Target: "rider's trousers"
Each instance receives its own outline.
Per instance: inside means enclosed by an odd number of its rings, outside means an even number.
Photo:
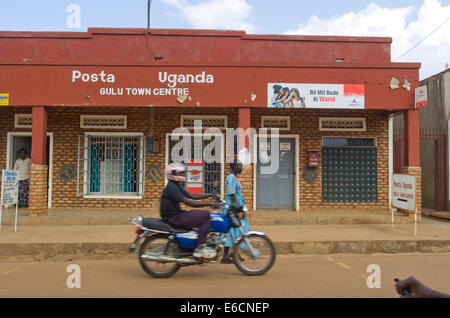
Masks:
[[[198,245],[206,242],[208,234],[210,230],[211,222],[210,212],[207,210],[188,210],[167,220],[166,222],[171,225],[178,228],[187,229],[191,229],[198,226]]]

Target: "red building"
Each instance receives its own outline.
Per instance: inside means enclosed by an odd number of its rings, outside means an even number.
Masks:
[[[192,179],[188,186],[192,191],[210,191],[214,187],[223,193],[224,179],[229,171],[225,158],[229,153],[251,154],[253,161],[245,166],[241,180],[247,205],[254,209],[293,210],[331,208],[388,210],[390,203],[389,187],[391,171],[391,119],[395,114],[404,113],[407,139],[405,150],[405,171],[417,176],[417,191],[421,192],[420,175],[418,111],[414,109],[414,88],[419,86],[419,63],[392,63],[390,54],[391,38],[309,36],[250,35],[240,31],[115,29],[95,29],[84,33],[0,32],[0,168],[11,169],[19,148],[28,148],[31,154],[30,213],[46,213],[48,207],[156,207],[165,181],[163,170],[178,142],[170,137],[176,128],[184,127],[186,132],[192,131],[195,120],[202,120],[203,131],[208,128],[200,142],[204,148],[213,140],[217,148],[211,153],[203,152],[198,166],[192,166]],[[241,133],[238,148],[233,151],[233,141],[226,137],[226,128],[255,128],[258,134],[247,138]],[[263,139],[261,128],[279,129],[279,143],[275,144]],[[273,162],[267,157],[273,153],[279,161],[279,169],[269,174],[262,171]],[[210,162],[207,156],[219,156],[223,162]],[[195,147],[194,137],[190,137],[192,152]]]

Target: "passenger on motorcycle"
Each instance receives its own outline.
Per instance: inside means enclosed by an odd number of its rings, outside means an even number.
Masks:
[[[181,210],[180,203],[183,203],[191,207],[198,208],[209,206],[215,208],[220,208],[219,204],[215,202],[197,202],[192,200],[199,200],[209,198],[215,196],[212,194],[192,194],[183,189],[181,185],[187,181],[186,174],[186,165],[179,163],[171,163],[166,167],[165,171],[168,181],[167,185],[163,191],[160,204],[160,214],[163,221],[175,227],[185,229],[191,229],[198,226],[198,246],[194,251],[193,256],[200,258],[213,258],[217,253],[206,245],[207,236],[210,230],[211,222],[210,211],[197,209],[187,211]]]

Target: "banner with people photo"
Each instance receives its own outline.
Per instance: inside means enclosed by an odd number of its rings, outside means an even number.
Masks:
[[[268,83],[268,108],[311,108],[334,109],[364,109],[364,84],[306,84],[284,83]]]

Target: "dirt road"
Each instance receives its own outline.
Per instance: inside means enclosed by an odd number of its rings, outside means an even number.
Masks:
[[[392,281],[396,277],[403,279],[412,274],[435,289],[450,292],[450,253],[445,254],[424,254],[366,255],[333,255],[329,256],[295,255],[283,255],[278,257],[275,265],[269,273],[260,277],[248,277],[243,275],[233,265],[211,264],[204,267],[195,266],[183,268],[174,276],[168,279],[153,279],[143,272],[135,258],[126,258],[114,260],[87,260],[32,262],[0,262],[0,297],[170,297],[305,297],[396,297]],[[81,270],[81,288],[69,289],[65,283],[71,273],[65,272],[69,264],[78,264]],[[371,264],[378,264],[381,270],[381,288],[368,288],[366,282],[369,275],[366,268]]]

